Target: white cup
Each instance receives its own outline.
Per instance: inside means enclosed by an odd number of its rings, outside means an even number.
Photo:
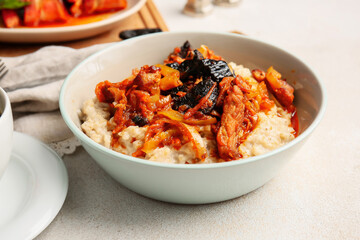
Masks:
[[[12,147],[13,125],[13,120],[10,102],[10,99],[2,88],[0,88],[0,180],[7,166],[10,159],[11,151]]]

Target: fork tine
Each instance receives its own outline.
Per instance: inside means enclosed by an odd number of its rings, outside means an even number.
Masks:
[[[2,78],[8,71],[8,69],[6,67],[4,62],[0,59],[0,78]]]

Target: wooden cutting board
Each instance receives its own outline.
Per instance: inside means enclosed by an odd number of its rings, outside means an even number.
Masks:
[[[81,48],[96,44],[120,41],[119,33],[124,30],[146,28],[159,28],[163,31],[169,31],[163,19],[155,5],[152,0],[148,0],[145,4],[140,10],[140,11],[119,22],[117,26],[111,30],[102,34],[89,38],[82,40],[61,43],[51,44],[54,45],[58,45],[71,47],[76,48]],[[8,57],[17,56],[33,52],[44,46],[48,45],[50,44],[10,44],[0,43],[0,56]]]

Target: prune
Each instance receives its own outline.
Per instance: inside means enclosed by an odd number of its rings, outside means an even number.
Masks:
[[[203,56],[198,50],[194,50],[194,54],[192,59],[190,59],[183,61],[180,65],[178,69],[180,72],[180,77],[181,81],[185,82],[194,79],[200,78],[203,74],[203,65],[201,61],[205,58]]]
[[[235,77],[233,73],[230,69],[225,61],[219,60],[207,59],[203,59],[202,62],[204,66],[204,76],[209,77],[211,77],[211,79],[217,82],[221,82],[221,80],[225,77]]]
[[[199,102],[209,91],[215,84],[215,87],[211,93],[206,103],[200,111],[205,114],[209,113],[214,109],[219,93],[218,83],[225,77],[235,77],[225,61],[210,59],[205,59],[201,53],[196,49],[189,54],[189,51],[191,51],[189,42],[187,40],[181,48],[181,55],[183,58],[188,57],[180,65],[171,63],[167,65],[180,71],[180,79],[185,85],[164,92],[164,94],[170,94],[173,99],[172,109],[177,110],[186,111],[186,109],[195,107]],[[179,91],[186,92],[186,95],[181,97],[177,94]],[[197,83],[200,79],[201,81]]]
[[[160,32],[162,32],[163,31],[159,28],[145,28],[143,29],[139,29],[127,30],[120,32],[119,37],[124,40],[127,39],[143,35],[148,34]]]
[[[178,70],[179,68],[179,63],[175,62],[171,63],[166,64],[166,66],[168,66],[174,69]]]
[[[210,77],[214,82],[219,82],[225,77],[235,77],[228,66],[226,62],[221,60],[208,59],[204,59],[202,55],[198,50],[194,50],[194,55],[193,59],[189,60],[185,60],[185,61],[181,63],[178,69],[180,72],[180,79],[184,82],[188,81],[192,79],[196,79],[201,77],[205,78]]]
[[[144,117],[143,117],[140,115],[135,115],[132,119],[132,120],[137,126],[142,127],[146,125],[147,123],[148,125],[148,119]]]
[[[187,57],[188,51],[191,51],[191,46],[189,42],[190,41],[186,41],[181,48],[181,51],[179,55],[180,57],[185,58]]]
[[[176,87],[166,91],[161,91],[161,95],[165,96],[170,95],[171,95],[172,98],[176,98],[180,97],[176,95],[179,91],[183,92],[187,92],[189,88],[188,87],[187,85],[183,85]]]
[[[203,97],[207,94],[214,84],[216,84],[216,86],[212,92],[209,98],[209,100],[213,102],[213,104],[205,109],[201,109],[203,113],[208,113],[214,108],[216,100],[218,96],[219,92],[218,88],[217,83],[212,80],[208,78],[200,82],[188,91],[186,95],[182,97],[176,97],[172,100],[174,100],[173,109],[178,110],[180,106],[184,105],[188,108],[192,108],[196,106]]]

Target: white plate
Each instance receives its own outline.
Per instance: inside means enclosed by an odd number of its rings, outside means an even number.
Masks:
[[[128,0],[128,7],[125,9],[113,14],[110,17],[100,21],[87,24],[72,26],[61,27],[45,28],[16,28],[12,29],[0,27],[0,42],[34,43],[57,42],[75,40],[84,38],[96,35],[107,31],[114,27],[118,22],[131,15],[137,12],[144,4],[147,0]]]
[[[11,158],[7,169],[0,182],[0,239],[32,239],[47,227],[55,217],[63,205],[68,189],[68,179],[67,172],[62,160],[58,157],[56,153],[44,144],[33,138],[23,134],[15,132],[13,140],[14,141]]]

